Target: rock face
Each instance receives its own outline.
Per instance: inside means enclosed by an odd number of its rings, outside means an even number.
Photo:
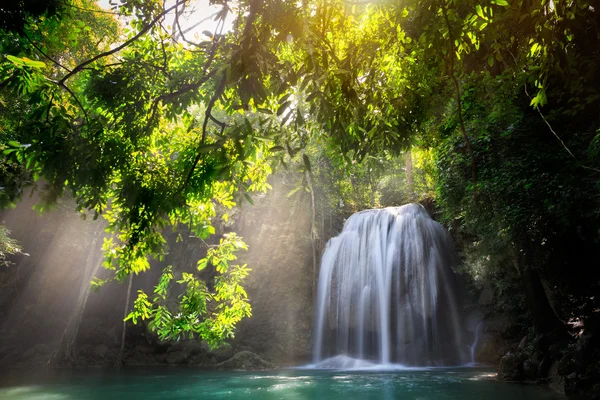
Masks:
[[[499,365],[503,356],[509,352],[514,352],[517,348],[519,342],[514,339],[517,328],[510,315],[506,314],[495,315],[497,314],[486,315],[486,311],[494,307],[495,296],[492,287],[488,285],[483,288],[480,294],[475,308],[478,322],[477,331],[478,340],[475,349],[475,360],[480,363],[495,365]]]
[[[249,252],[240,255],[240,262],[248,264],[252,271],[245,284],[254,315],[239,324],[236,337],[231,344],[234,351],[249,350],[270,361],[283,365],[304,363],[310,361],[312,342],[311,338],[312,326],[312,289],[313,281],[312,272],[311,219],[310,200],[306,194],[299,193],[289,198],[286,196],[295,186],[286,183],[284,179],[277,177],[272,182],[273,189],[264,197],[256,200],[254,206],[243,210],[235,229],[249,245]]]
[[[216,369],[245,371],[264,370],[269,370],[274,368],[274,365],[266,361],[256,354],[249,351],[243,351],[236,354],[229,359],[215,366]]]
[[[509,352],[501,359],[498,371],[498,378],[502,380],[511,381],[518,381],[522,380],[524,376],[523,371],[523,366],[522,361],[518,358],[516,354]]]
[[[599,329],[600,313],[595,313],[581,325],[582,329],[579,334],[572,337],[566,336],[560,332],[537,336],[531,332],[524,338],[514,352],[508,352],[501,360],[498,371],[498,379],[512,381],[525,381],[548,385],[555,391],[566,394],[568,398],[587,400],[600,398],[600,343]]]

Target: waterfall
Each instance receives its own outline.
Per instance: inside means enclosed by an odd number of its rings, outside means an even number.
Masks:
[[[405,206],[363,211],[350,216],[340,235],[330,240],[322,257],[315,309],[314,362],[330,365],[332,359],[352,358],[385,365],[394,363],[416,366],[460,365],[471,361],[470,346],[465,337],[464,325],[452,267],[457,258],[449,235],[441,225],[433,220],[421,205],[409,204]]]

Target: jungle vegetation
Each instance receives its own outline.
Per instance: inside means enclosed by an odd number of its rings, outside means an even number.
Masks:
[[[180,26],[196,5],[194,1],[120,0],[108,12],[89,0],[18,1],[0,5],[0,137],[0,205],[9,207],[34,186],[44,195],[40,210],[50,206],[61,196],[72,195],[81,214],[105,218],[112,236],[104,242],[105,264],[118,282],[149,269],[149,257],[162,259],[165,249],[164,229],[184,226],[200,239],[215,234],[215,221],[229,219],[228,210],[252,199],[253,193],[269,191],[268,176],[274,171],[292,167],[304,174],[298,188],[310,192],[315,214],[345,206],[348,211],[432,198],[444,223],[466,241],[464,268],[478,285],[489,284],[512,299],[507,308],[527,311],[537,334],[564,334],[567,321],[594,313],[600,281],[600,257],[600,4],[599,0],[210,0],[221,9],[213,17],[218,29],[193,36]],[[214,347],[233,335],[236,322],[252,313],[242,284],[250,266],[234,264],[236,251],[245,247],[241,238],[230,232],[198,262],[198,269],[215,268],[219,275],[213,291],[194,273],[175,278],[167,267],[153,293],[138,293],[130,319],[147,319],[163,339],[196,334]],[[174,284],[184,285],[177,310],[165,306],[166,291]]]

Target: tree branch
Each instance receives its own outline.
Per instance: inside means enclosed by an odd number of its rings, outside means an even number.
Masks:
[[[210,100],[205,113],[205,118],[203,123],[201,140],[200,142],[198,151],[190,169],[182,186],[177,192],[176,194],[179,194],[184,191],[187,187],[193,175],[194,171],[198,164],[202,156],[202,152],[200,151],[205,142],[207,135],[207,126],[214,106],[217,100],[225,89],[226,79],[226,74],[224,74],[218,86]]]
[[[78,105],[84,114],[86,122],[89,122],[89,119],[88,114],[83,105],[72,90],[67,86],[63,83],[59,82],[58,85],[66,90],[73,98]]]
[[[64,84],[65,81],[82,70],[88,65],[99,59],[106,57],[115,53],[130,45],[146,33],[160,20],[167,14],[171,11],[175,9],[181,4],[182,4],[186,1],[184,0],[178,2],[173,6],[163,11],[148,24],[136,35],[119,46],[115,47],[115,48],[97,55],[94,57],[78,65],[70,72],[62,78],[59,82],[60,84]]]
[[[442,0],[442,10],[445,22],[447,26],[450,51],[449,58],[450,64],[449,69],[449,73],[454,85],[456,101],[457,103],[457,111],[459,122],[460,130],[465,141],[465,143],[471,159],[471,166],[475,197],[477,197],[478,181],[478,174],[475,156],[473,152],[472,147],[465,128],[462,110],[462,105],[460,87],[454,72],[454,59],[455,53],[452,29],[449,20],[445,3],[445,0]]]
[[[72,72],[68,68],[64,66],[57,61],[53,59],[38,47],[30,37],[24,32],[24,37],[30,42],[33,47],[47,59],[57,66],[69,72]]]
[[[544,123],[546,124],[550,131],[561,144],[562,146],[575,161],[579,163],[576,157],[566,144],[557,133],[553,128],[542,112],[538,105],[536,103],[535,109],[539,114]],[[600,169],[595,168],[587,166],[583,164],[579,164],[582,168],[600,173]],[[530,100],[532,99],[528,92],[526,83],[524,89],[525,93]]]

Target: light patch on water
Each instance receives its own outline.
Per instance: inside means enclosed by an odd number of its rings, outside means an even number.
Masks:
[[[478,374],[467,379],[473,381],[487,380],[494,379],[497,377],[497,373],[480,373],[482,374]]]
[[[27,386],[23,387],[19,387],[4,389],[0,389],[0,397],[4,400],[63,400],[68,399],[71,397],[65,394],[49,393],[45,392],[42,388],[35,386]]]
[[[307,379],[311,379],[311,377],[307,376],[252,376],[247,378],[250,379],[254,380],[261,379],[271,379],[289,381],[303,380]]]
[[[333,376],[335,377],[331,378],[335,380],[348,379],[352,377],[349,375],[341,375],[337,376]]]
[[[274,390],[274,391],[290,389],[296,388],[301,386],[300,384],[296,383],[282,383],[280,384],[276,384],[271,387],[270,390]]]

